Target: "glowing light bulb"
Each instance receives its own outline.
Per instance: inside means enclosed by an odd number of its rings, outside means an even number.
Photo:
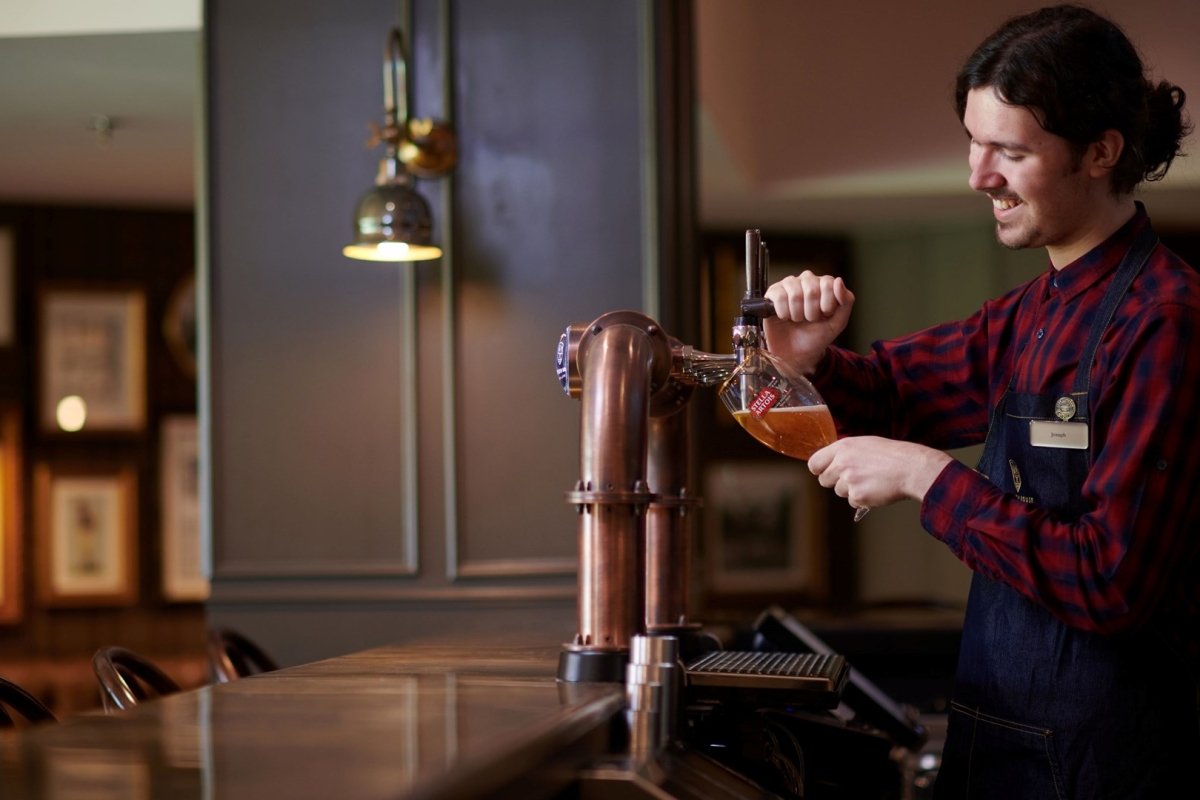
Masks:
[[[56,407],[56,419],[59,425],[64,431],[73,432],[81,430],[84,426],[87,414],[87,407],[85,401],[77,395],[71,395],[61,398]]]
[[[403,259],[409,249],[409,244],[401,242],[385,242],[378,243],[377,249],[383,258],[394,259]]]

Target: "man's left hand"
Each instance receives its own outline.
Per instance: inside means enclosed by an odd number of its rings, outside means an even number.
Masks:
[[[820,485],[833,489],[837,495],[846,498],[855,508],[872,508],[891,504],[903,499],[922,500],[930,487],[952,458],[943,452],[917,444],[872,436],[844,438],[814,453],[808,462],[809,470],[819,478]]]

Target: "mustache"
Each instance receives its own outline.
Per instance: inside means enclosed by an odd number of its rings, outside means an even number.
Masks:
[[[984,193],[991,199],[994,200],[1022,202],[1020,197],[1016,194],[1003,192],[991,192],[989,191]]]

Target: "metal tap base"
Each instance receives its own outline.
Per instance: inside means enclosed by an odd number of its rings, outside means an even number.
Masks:
[[[559,681],[570,683],[624,683],[630,656],[627,650],[610,650],[606,651],[565,649],[560,653],[557,677]]]

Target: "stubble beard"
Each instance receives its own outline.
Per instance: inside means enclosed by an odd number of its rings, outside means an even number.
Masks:
[[[1007,222],[997,221],[995,232],[998,243],[1010,250],[1029,249],[1048,245],[1046,233],[1038,224],[1036,219],[1026,220],[1026,228],[1018,222]],[[1076,153],[1073,160],[1062,173],[1062,178],[1069,178],[1078,174],[1082,167],[1083,151]],[[999,194],[995,195],[988,193],[989,198],[1001,197],[1005,199],[1021,200],[1017,195]]]
[[[1028,249],[1040,246],[1038,243],[1042,235],[1042,231],[1035,226],[1024,228],[1016,225],[997,221],[995,232],[998,243],[1010,250]]]

